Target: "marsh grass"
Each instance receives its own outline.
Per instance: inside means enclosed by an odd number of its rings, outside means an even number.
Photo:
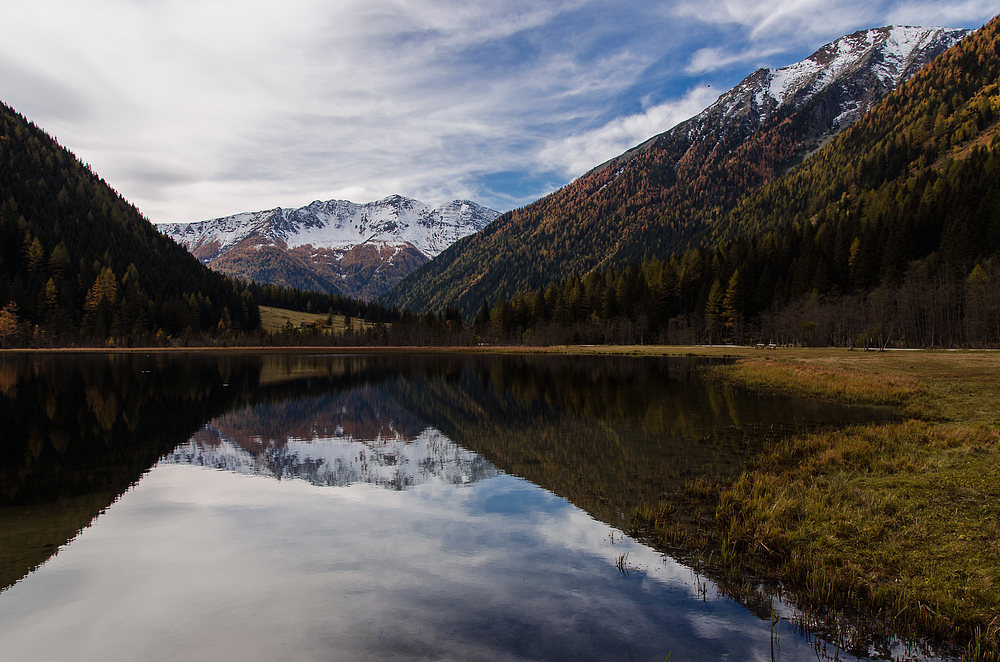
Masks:
[[[968,428],[915,421],[901,423],[834,431],[782,440],[754,471],[747,472],[719,494],[717,512],[722,554],[734,566],[744,566],[760,571],[777,568],[785,581],[802,588],[802,597],[810,607],[839,606],[868,611],[896,631],[967,643],[977,642],[980,659],[996,658],[1000,611],[1000,539],[997,535],[1000,516],[1000,468],[997,430],[984,424]]]
[[[697,503],[693,511],[703,513],[698,524],[678,514],[686,505],[672,509],[669,504],[634,512],[635,528],[667,548],[698,549],[703,566],[711,567],[737,597],[749,577],[778,579],[814,626],[821,622],[839,646],[859,652],[892,634],[932,639],[967,660],[1000,660],[1000,355],[982,352],[848,353],[829,350],[813,353],[798,351],[772,358],[748,353],[734,364],[709,368],[710,376],[725,383],[767,393],[891,407],[901,415],[901,421],[772,437],[751,467],[727,484],[691,484],[679,498]],[[709,527],[703,514],[712,509]]]

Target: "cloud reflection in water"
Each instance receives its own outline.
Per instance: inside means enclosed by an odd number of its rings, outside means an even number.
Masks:
[[[358,482],[344,487],[317,487],[303,480],[283,481],[171,463],[161,463],[66,550],[7,592],[0,606],[0,647],[15,659],[184,659],[297,660],[431,657],[437,659],[644,659],[649,658],[754,660],[771,658],[768,627],[735,603],[716,598],[711,587],[703,601],[690,570],[616,533],[565,500],[523,480],[503,474],[469,484],[457,484],[441,474],[403,491]],[[783,659],[810,656],[808,644],[795,636],[783,642]],[[615,565],[625,551],[633,571],[626,577]]]

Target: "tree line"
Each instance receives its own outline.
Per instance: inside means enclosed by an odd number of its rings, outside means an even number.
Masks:
[[[244,285],[208,270],[176,243],[159,234],[138,210],[47,134],[5,105],[0,107],[0,309],[0,343],[93,343],[115,338],[133,344],[151,343],[157,335],[181,334],[188,328],[203,334],[228,329],[249,330],[260,324],[256,305]]]

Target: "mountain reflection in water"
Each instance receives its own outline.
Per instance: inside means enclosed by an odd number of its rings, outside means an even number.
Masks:
[[[433,480],[459,485],[494,477],[500,472],[481,456],[457,445],[431,426],[415,432],[412,417],[399,407],[370,408],[377,401],[386,401],[373,388],[365,387],[344,397],[306,398],[293,403],[296,415],[289,417],[289,404],[259,406],[219,417],[163,458],[161,464],[188,464],[280,479],[299,478],[317,486],[346,486],[356,483],[368,483],[394,490],[407,489]],[[258,431],[282,429],[281,439],[266,439]],[[358,412],[373,413],[375,418],[357,418]]]
[[[732,659],[764,659],[769,628],[737,605],[707,595],[699,577],[619,533],[630,506],[655,502],[694,478],[740,471],[760,431],[872,419],[884,413],[757,397],[707,384],[699,375],[700,360],[432,355],[424,356],[152,355],[18,356],[0,357],[0,413],[12,422],[0,448],[0,580],[0,617],[19,614],[20,625],[0,626],[0,644],[19,645],[25,615],[48,601],[56,611],[38,611],[36,626],[80,616],[59,611],[75,587],[52,581],[55,572],[95,587],[74,600],[115,601],[119,592],[142,590],[180,610],[188,608],[169,578],[156,578],[187,554],[204,559],[189,581],[220,586],[200,599],[232,606],[232,617],[197,613],[227,624],[277,607],[315,621],[284,627],[304,637],[299,659],[418,655],[523,659],[606,659],[699,650]],[[158,626],[140,619],[130,645],[163,658],[190,659],[191,648],[165,655],[142,633]],[[815,658],[812,641],[794,636],[784,642],[783,659]],[[358,619],[384,619],[391,611],[398,620],[392,637]],[[273,598],[263,603],[243,590],[249,572]],[[244,659],[268,659],[276,648],[240,646]],[[109,560],[124,576],[133,571],[135,587],[106,576]],[[314,602],[294,607],[281,591],[283,584]],[[349,601],[352,617],[323,600]],[[460,592],[492,598],[456,601]],[[100,619],[101,607],[90,606],[87,619]],[[112,650],[95,643],[94,660]],[[160,565],[141,565],[152,553]],[[115,606],[106,618],[125,618]],[[364,575],[383,578],[366,587]],[[189,465],[225,470],[205,473]]]

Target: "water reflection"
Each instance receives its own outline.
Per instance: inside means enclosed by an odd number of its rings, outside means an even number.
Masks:
[[[432,427],[424,426],[418,433],[405,431],[413,417],[397,407],[391,413],[398,417],[353,418],[349,412],[369,409],[368,405],[381,398],[372,388],[363,388],[347,397],[307,398],[294,402],[294,408],[300,413],[291,427],[281,428],[274,423],[288,416],[287,405],[257,407],[218,417],[161,460],[161,464],[187,464],[279,479],[303,479],[316,486],[346,486],[361,482],[395,490],[407,489],[431,481],[460,485],[495,477],[500,471],[481,456],[457,445]],[[262,437],[259,431],[282,429],[279,440]]]
[[[42,356],[10,354],[0,357],[0,419],[5,423],[0,438],[0,589],[10,585],[43,562],[75,536],[153,466],[160,456],[194,433],[205,422],[247,399],[261,366],[249,363],[211,360],[175,360],[162,356],[139,357],[110,355]],[[221,387],[232,377],[233,387]]]
[[[24,659],[42,641],[44,658],[351,659],[374,657],[493,659],[677,659],[769,659],[775,631],[740,606],[726,600],[684,567],[623,536],[616,528],[627,505],[655,499],[691,478],[740,470],[754,431],[879,415],[786,401],[765,400],[714,388],[697,377],[698,361],[515,357],[165,356],[4,357],[0,362],[0,410],[13,423],[2,441],[0,540],[5,584],[0,599],[0,648]],[[784,620],[777,627],[783,659],[815,658],[814,641],[795,635]],[[52,555],[103,512],[63,553]]]
[[[362,484],[320,491],[301,481],[282,482],[181,466],[158,467],[63,554],[4,594],[0,604],[0,646],[14,659],[357,660],[362,659],[665,659],[769,660],[770,631],[737,604],[701,593],[692,573],[631,542],[608,540],[609,529],[556,496],[507,475],[462,488],[425,485],[400,493]],[[808,643],[786,631],[785,660],[809,654]],[[637,570],[626,576],[615,568],[616,557],[626,551]]]

